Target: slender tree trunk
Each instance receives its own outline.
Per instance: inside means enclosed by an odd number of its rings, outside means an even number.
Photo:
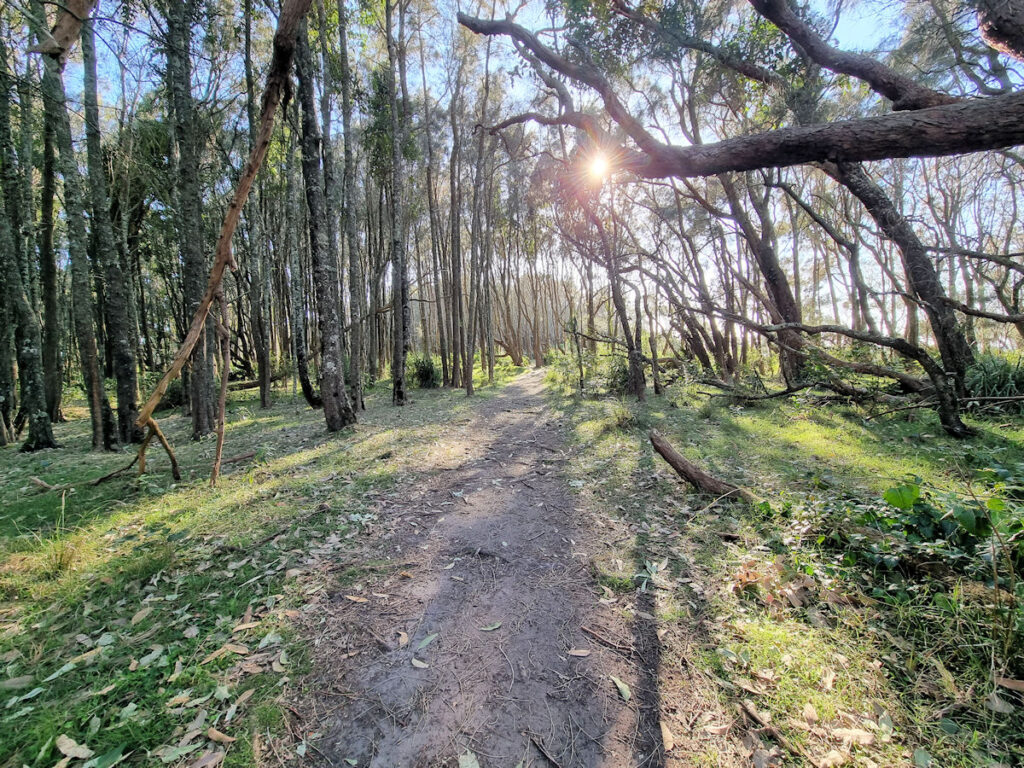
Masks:
[[[288,282],[291,307],[291,324],[292,350],[297,377],[305,400],[313,408],[319,408],[322,404],[320,396],[313,387],[310,379],[307,343],[304,280],[302,266],[303,239],[299,236],[302,221],[296,145],[297,133],[291,130],[286,169],[287,179],[287,205],[288,215],[285,223],[288,248]]]
[[[94,449],[110,449],[114,438],[113,420],[104,390],[100,369],[94,319],[91,273],[88,256],[82,185],[77,158],[74,153],[62,77],[56,60],[44,55],[43,95],[44,109],[51,116],[55,130],[55,143],[59,154],[60,166],[64,182],[64,197],[69,256],[71,264],[72,315],[92,429],[92,445]],[[41,2],[34,2],[33,9],[40,18],[44,18]]]
[[[138,415],[138,390],[136,356],[136,341],[133,337],[132,316],[128,305],[130,285],[122,272],[110,217],[110,206],[103,162],[98,108],[95,47],[93,22],[90,18],[84,22],[81,29],[81,36],[84,71],[84,100],[89,184],[92,214],[90,219],[97,247],[97,254],[105,289],[104,320],[112,353],[112,365],[117,384],[118,437],[122,443],[139,443],[143,437],[142,430],[134,423]]]
[[[61,350],[62,325],[59,305],[60,291],[54,244],[54,206],[56,179],[55,128],[52,112],[46,111],[43,116],[43,151],[39,232],[37,240],[39,251],[41,288],[43,304],[43,373],[46,396],[46,409],[52,421],[59,422],[64,420],[62,411],[63,377],[64,362]]]
[[[180,251],[183,263],[185,318],[192,317],[199,306],[206,288],[207,265],[203,248],[202,205],[200,185],[200,162],[198,129],[192,92],[192,72],[190,55],[192,23],[197,11],[197,0],[168,0],[166,7],[167,39],[166,52],[169,83],[174,114],[174,130],[178,153],[176,178],[178,213],[176,217]],[[189,375],[189,392],[193,440],[215,430],[215,397],[213,363],[218,351],[214,317],[207,315],[203,339],[193,350]]]
[[[449,116],[452,133],[452,145],[449,174],[450,219],[451,301],[452,387],[458,388],[462,385],[463,369],[463,360],[466,355],[466,346],[462,289],[461,206],[460,166],[461,162],[461,123],[460,118],[462,81],[464,65],[464,57],[460,57],[449,109]]]
[[[390,0],[385,0],[385,21],[389,68],[389,85],[391,124],[392,217],[391,238],[392,283],[393,293],[392,303],[394,335],[391,367],[392,373],[392,401],[394,405],[405,405],[407,399],[405,366],[410,344],[410,318],[405,199],[405,166],[403,153],[406,131],[406,100],[399,98],[399,87],[404,92],[405,55],[404,50],[404,10],[399,0],[399,39],[396,39],[393,27],[394,3]]]
[[[250,320],[252,327],[260,394],[260,406],[265,409],[271,406],[272,373],[271,369],[269,327],[266,309],[266,297],[264,292],[265,274],[269,268],[267,261],[267,249],[264,239],[263,184],[258,181],[254,204],[248,207],[247,225],[249,224],[252,262],[250,269]],[[255,81],[251,57],[252,17],[252,0],[245,0],[244,11],[244,64],[246,87],[246,102],[249,133],[249,147],[251,151],[258,129],[256,113]]]
[[[312,77],[313,69],[306,25],[304,21],[300,28],[295,60],[302,117],[302,166],[308,213],[308,228],[317,307],[318,327],[321,352],[320,367],[321,398],[328,432],[334,432],[356,422],[356,416],[347,397],[344,381],[344,369],[341,346],[341,326],[336,291],[338,276],[338,265],[328,245],[324,219],[327,214],[322,183],[320,133],[317,118]]]

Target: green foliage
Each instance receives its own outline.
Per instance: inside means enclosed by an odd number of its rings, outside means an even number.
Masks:
[[[418,387],[422,389],[431,389],[439,387],[441,383],[441,374],[432,357],[427,356],[411,358],[410,364],[412,371],[412,377]]]
[[[178,376],[169,383],[166,391],[160,401],[157,407],[158,411],[182,407],[185,402],[185,394],[182,379]]]
[[[368,122],[364,131],[364,144],[367,149],[371,171],[376,179],[383,184],[389,183],[392,163],[391,79],[386,65],[381,65],[371,70],[369,91],[363,95],[364,106],[369,116]],[[418,146],[409,133],[401,149],[403,157],[410,162],[418,158]]]
[[[987,354],[978,356],[974,364],[967,370],[964,383],[968,396],[977,398],[1002,397],[1024,397],[1024,369],[1021,365],[1021,358],[1017,355],[1015,360],[1005,355]],[[1019,413],[1024,411],[1024,400],[1015,402],[981,405],[985,409],[998,409],[1004,411]]]

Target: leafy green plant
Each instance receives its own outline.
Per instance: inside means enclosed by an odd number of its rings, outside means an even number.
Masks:
[[[422,389],[430,389],[437,388],[441,383],[441,375],[432,357],[426,356],[413,358],[411,363],[413,378],[417,386]]]
[[[968,405],[970,398],[997,398],[1024,397],[1024,368],[1021,364],[1022,360],[1018,355],[1015,360],[1003,355],[985,354],[977,357],[975,363],[967,370],[964,380],[964,384],[968,397]],[[1019,413],[1024,411],[1024,400],[995,403],[972,403],[975,408],[995,409]]]

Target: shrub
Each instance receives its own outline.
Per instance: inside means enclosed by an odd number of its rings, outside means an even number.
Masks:
[[[610,359],[607,368],[606,376],[607,388],[610,393],[620,396],[626,395],[629,385],[629,369],[628,362],[625,357],[615,356]]]
[[[437,388],[441,383],[441,377],[437,367],[434,362],[433,358],[425,356],[413,358],[411,362],[412,368],[413,378],[417,386],[422,389],[426,389]]]
[[[1024,368],[1019,357],[1015,361],[1003,355],[985,354],[978,357],[973,365],[967,370],[964,381],[965,387],[968,397],[1011,397],[1024,396]],[[974,404],[988,409],[997,408],[1001,410],[1019,412],[1024,411],[1024,401],[990,404]]]
[[[166,390],[157,407],[158,411],[181,407],[185,402],[185,395],[181,378],[177,377],[170,382]]]

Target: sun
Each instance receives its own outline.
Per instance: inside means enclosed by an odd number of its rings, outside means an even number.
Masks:
[[[589,165],[589,173],[592,179],[596,181],[602,181],[608,176],[610,169],[610,164],[608,158],[603,153],[598,152],[591,157]]]

